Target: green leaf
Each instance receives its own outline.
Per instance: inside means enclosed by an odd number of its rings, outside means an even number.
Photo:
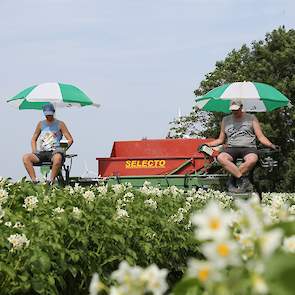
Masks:
[[[173,290],[173,295],[183,295],[196,294],[194,295],[202,294],[202,290],[198,280],[194,278],[186,278],[188,279],[183,279],[183,280],[176,284],[175,288]]]
[[[291,254],[281,253],[279,252],[271,257],[268,262],[266,266],[266,272],[265,276],[272,294],[277,295],[294,295],[295,285],[294,275],[295,273],[295,255]]]

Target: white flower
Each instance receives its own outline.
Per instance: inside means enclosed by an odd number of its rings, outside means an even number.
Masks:
[[[129,217],[128,212],[126,210],[118,208],[116,212],[116,219],[124,218],[127,217],[125,218]]]
[[[245,201],[241,200],[236,200],[235,204],[236,204],[238,208],[238,212],[237,212],[240,219],[239,221],[240,225],[252,235],[256,236],[257,237],[262,234],[263,230],[263,224],[260,216],[258,216],[258,211],[261,211],[261,208],[255,199],[254,201],[250,199]]]
[[[240,263],[240,258],[239,256],[237,244],[235,242],[228,240],[219,240],[207,243],[206,243],[202,245],[202,249],[204,254],[210,262],[211,262],[219,268],[221,268],[225,267],[229,265],[239,265]]]
[[[191,209],[191,203],[189,202],[185,202],[184,209],[188,211]]]
[[[143,186],[143,187],[139,189],[142,193],[148,196],[152,196],[150,195],[161,197],[163,194],[162,190],[156,187],[151,187]]]
[[[167,273],[168,275],[168,270],[164,269],[159,269],[157,265],[153,264],[148,267],[142,272],[141,278],[145,283],[146,281],[146,291],[150,292],[155,295],[159,295],[164,294],[168,287],[168,285],[166,281]]]
[[[34,209],[38,206],[38,202],[39,202],[37,197],[35,196],[29,196],[25,198],[23,206],[27,211],[33,211],[33,209]]]
[[[190,203],[194,201],[194,198],[192,197],[188,197],[187,196],[186,201]]]
[[[169,220],[175,223],[180,223],[184,218],[183,212],[180,210],[180,211],[178,210],[177,214],[175,214],[171,216],[170,216]],[[182,209],[184,208],[179,208]]]
[[[8,192],[4,189],[0,188],[0,205],[6,203],[8,199]]]
[[[268,289],[267,285],[265,281],[262,277],[262,276],[258,274],[254,274],[254,276],[252,278],[252,283],[254,292],[260,294],[267,294],[269,290]]]
[[[290,206],[288,210],[289,212],[289,214],[294,215],[295,215],[295,205],[291,205],[293,206]]]
[[[202,284],[206,284],[210,282],[215,281],[220,279],[220,275],[217,271],[215,267],[211,262],[205,261],[201,261],[194,259],[190,259],[188,262],[188,266],[187,273],[188,277],[197,278]]]
[[[201,240],[214,239],[223,238],[229,236],[229,226],[231,223],[233,218],[231,213],[228,213],[223,210],[214,202],[210,202],[203,212],[192,216],[192,223],[198,227],[195,232],[197,238]]]
[[[45,195],[43,201],[44,204],[50,203],[50,201],[51,201],[49,196]]]
[[[283,248],[286,252],[295,253],[295,235],[293,235],[289,237],[284,239],[283,246]]]
[[[10,243],[12,244],[13,248],[12,250],[19,250],[23,248],[28,246],[30,242],[26,237],[25,234],[13,234],[15,235],[11,235],[7,238]]]
[[[112,189],[116,195],[117,195],[124,192],[126,189],[125,185],[123,184],[114,184],[113,186],[112,184]]]
[[[283,236],[283,231],[280,229],[275,229],[268,232],[263,233],[259,238],[259,242],[261,249],[262,255],[266,257],[268,257],[281,245],[281,241]]]
[[[99,277],[97,273],[94,273],[92,277],[91,282],[89,288],[89,295],[97,295],[99,291],[103,290],[104,289],[104,285],[100,282]]]
[[[75,191],[72,186],[66,186],[65,189],[68,190],[70,195],[72,195],[76,192]]]
[[[74,188],[73,187],[74,192],[79,193],[83,193],[84,192],[84,188],[83,187],[78,184],[80,183],[75,183]]]
[[[144,203],[146,206],[151,208],[155,210],[157,209],[157,202],[152,199],[147,199],[149,200],[145,200]]]
[[[74,217],[78,219],[79,218],[80,218],[82,213],[80,209],[77,207],[73,207],[73,211],[72,212]]]
[[[12,223],[8,221],[9,222],[5,222],[4,225],[8,227],[12,227]]]
[[[131,192],[127,192],[123,197],[124,200],[128,202],[131,201],[135,200],[134,199],[134,194]]]
[[[64,212],[65,210],[62,208],[58,207],[54,209],[53,208],[53,213],[59,214]]]
[[[13,228],[21,228],[25,227],[21,222],[17,221],[14,225]]]
[[[88,202],[90,202],[94,201],[95,197],[95,194],[91,191],[87,190],[89,191],[85,191],[85,193],[83,195],[84,199]]]
[[[96,189],[99,195],[104,196],[106,195],[108,191],[108,187],[106,186],[98,186]]]
[[[119,269],[113,272],[111,276],[114,279],[120,284],[123,284],[130,283],[130,281],[139,281],[140,278],[142,273],[142,269],[141,268],[137,266],[131,267],[126,261],[122,261],[119,266]]]
[[[236,235],[236,239],[238,240],[238,243],[241,247],[244,253],[242,255],[243,259],[247,260],[248,258],[252,257],[255,253],[255,241],[254,236],[247,232],[245,233],[243,233]]]

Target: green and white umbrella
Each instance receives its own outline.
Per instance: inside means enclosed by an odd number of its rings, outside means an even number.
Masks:
[[[58,107],[70,107],[74,106],[78,107],[89,106],[94,106],[99,107],[100,105],[95,103],[82,91],[78,88],[72,85],[68,84],[57,83],[46,83],[35,85],[25,89],[12,98],[6,101],[10,104],[16,106],[19,110],[32,109],[42,109],[43,104],[51,103]]]
[[[264,112],[287,106],[291,106],[291,104],[287,97],[275,88],[267,84],[254,82],[235,82],[222,85],[213,89],[204,95],[196,99],[196,108],[208,111],[212,111],[228,113],[230,112],[229,108],[232,100],[239,99],[243,102],[243,110],[247,112]]]

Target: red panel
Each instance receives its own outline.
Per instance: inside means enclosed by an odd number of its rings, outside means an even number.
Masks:
[[[196,155],[198,146],[207,142],[211,140],[208,139],[158,139],[154,140],[127,141],[114,142],[111,157],[147,157],[174,156],[185,157],[189,156]]]
[[[114,143],[110,158],[97,158],[99,166],[98,174],[103,177],[112,176],[116,175],[121,176],[148,175],[164,175],[172,172],[186,162],[189,161],[187,164],[176,172],[173,174],[190,174],[203,168],[204,167],[205,159],[203,154],[197,151],[198,146],[210,140],[208,139],[162,139],[158,140],[124,141]]]

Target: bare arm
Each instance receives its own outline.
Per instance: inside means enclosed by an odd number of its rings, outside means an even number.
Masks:
[[[206,144],[209,146],[216,146],[224,143],[225,139],[224,123],[222,119],[220,133],[218,138]]]
[[[33,134],[31,141],[31,148],[33,153],[35,153],[37,150],[37,141],[39,136],[41,132],[41,123],[40,121],[37,125],[37,126]]]
[[[257,118],[255,117],[254,116],[253,124],[253,128],[256,136],[260,143],[270,148],[274,149],[277,147],[264,135],[259,122]]]
[[[68,144],[68,148],[73,144],[73,140],[72,136],[66,126],[64,122],[61,122],[60,127],[60,129],[63,135],[67,140]]]

